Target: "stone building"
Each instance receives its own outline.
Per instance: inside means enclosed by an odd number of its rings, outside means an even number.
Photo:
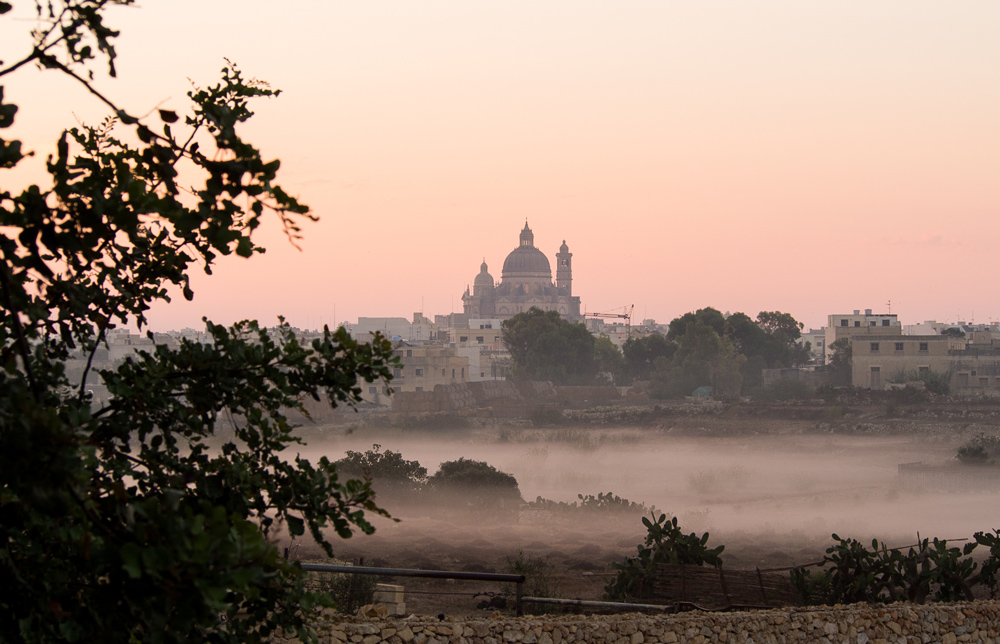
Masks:
[[[564,240],[556,256],[557,268],[554,284],[549,259],[533,243],[533,234],[527,223],[520,234],[519,244],[504,260],[500,283],[496,283],[484,261],[472,287],[463,294],[464,312],[470,319],[495,319],[504,320],[534,307],[547,311],[555,310],[565,319],[575,322],[581,320],[580,307],[580,298],[572,295],[572,254]]]
[[[895,314],[873,314],[871,309],[866,309],[862,314],[860,310],[856,310],[851,314],[836,314],[828,316],[828,323],[824,330],[825,334],[824,345],[825,355],[824,364],[828,364],[833,354],[832,346],[837,340],[865,335],[875,335],[898,336],[902,335],[902,327]]]
[[[1000,396],[1000,345],[973,345],[964,338],[941,335],[921,335],[888,337],[884,335],[860,335],[852,337],[852,384],[857,387],[883,389],[892,382],[917,377],[926,372],[950,375],[951,393],[959,395],[977,395]]]

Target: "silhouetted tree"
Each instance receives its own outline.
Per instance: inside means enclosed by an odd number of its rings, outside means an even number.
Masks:
[[[591,384],[598,369],[595,360],[595,339],[583,324],[569,322],[561,318],[557,311],[543,311],[533,306],[529,311],[517,314],[502,322],[502,339],[512,356],[512,378],[520,380],[552,381],[557,384]]]
[[[308,532],[331,555],[327,531],[349,538],[354,530],[374,531],[363,511],[378,512],[366,483],[342,480],[326,457],[315,465],[282,452],[299,442],[287,415],[309,399],[351,405],[360,400],[360,383],[391,378],[391,345],[376,335],[371,344],[358,344],[342,329],[305,344],[283,322],[272,335],[252,321],[225,328],[206,321],[211,342],[139,352],[115,368],[97,370],[111,395],[104,405],[93,399],[86,384],[96,354],[116,324],[146,326],[146,311],[175,287],[191,300],[190,274],[200,266],[207,274],[218,255],[251,256],[263,250],[251,238],[265,216],[274,215],[293,243],[299,238],[299,222],[316,218],[276,183],[277,160],[268,161],[239,134],[251,99],[278,94],[227,64],[219,84],[190,91],[191,111],[185,118],[168,109],[141,118],[108,101],[91,81],[87,64],[101,56],[115,75],[115,32],[104,23],[105,9],[131,0],[59,0],[38,4],[33,47],[22,59],[0,67],[0,77],[37,68],[56,71],[104,101],[113,115],[97,126],[80,125],[62,133],[46,165],[51,183],[0,194],[0,496],[0,640],[36,642],[260,642],[279,627],[308,636],[311,607],[329,600],[304,589],[300,567],[283,559],[272,541],[279,524],[294,538]],[[0,139],[0,169],[14,168],[24,157],[21,141]],[[18,106],[6,102],[0,87],[0,129],[11,127]],[[65,364],[76,355],[86,364],[80,379],[70,381]],[[231,438],[212,439],[218,422],[232,425]],[[0,15],[12,8],[0,0]]]

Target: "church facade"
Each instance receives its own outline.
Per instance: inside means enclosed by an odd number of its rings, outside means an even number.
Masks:
[[[498,284],[489,272],[486,262],[482,263],[480,273],[476,276],[471,291],[468,287],[463,295],[464,313],[471,319],[506,319],[535,307],[546,311],[553,310],[569,321],[581,321],[580,298],[572,294],[572,255],[564,239],[556,256],[556,278],[553,284],[551,267],[548,258],[533,245],[533,233],[526,222],[519,239],[519,245],[507,256],[502,269],[501,280]]]

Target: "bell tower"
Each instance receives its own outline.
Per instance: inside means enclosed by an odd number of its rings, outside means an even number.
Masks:
[[[561,289],[565,289],[566,295],[572,295],[572,277],[571,260],[572,256],[564,239],[557,255],[556,286]]]

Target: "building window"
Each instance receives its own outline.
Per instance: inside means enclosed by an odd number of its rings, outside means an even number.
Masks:
[[[459,341],[462,342],[467,342],[468,340],[468,336],[460,336]]]
[[[920,342],[919,345],[919,351],[925,352],[928,351],[928,343],[926,342]]]
[[[423,376],[423,374],[424,370],[421,368],[416,368],[415,371],[415,375],[418,376]]]
[[[465,376],[465,373],[464,366],[461,370],[461,376],[464,380]]]
[[[977,376],[977,372],[976,370],[972,370],[971,372],[971,376]]]
[[[442,369],[442,377],[445,377],[446,375],[446,369]]]
[[[886,319],[883,319],[882,321],[882,325],[883,327],[887,327],[890,326],[890,320]]]
[[[870,352],[874,353],[879,352],[879,343],[875,342],[871,342],[873,343],[870,343]]]
[[[855,321],[854,324],[855,327],[860,327],[861,325],[860,321]]]
[[[895,345],[895,351],[903,351],[904,349],[904,343],[900,342],[896,342]]]
[[[412,357],[412,350],[407,350],[406,353],[406,357]]]
[[[478,344],[483,344],[484,342],[484,336],[477,336],[476,339]]]
[[[454,378],[455,378],[456,373],[455,369],[452,369],[452,373],[451,377]]]
[[[369,393],[371,394],[375,394],[377,393],[377,389],[375,386],[371,386],[370,388],[369,386]]]
[[[481,378],[485,378],[485,372],[481,372],[480,376]]]
[[[381,391],[382,394],[387,394],[387,386],[382,386]]]
[[[401,369],[397,368],[393,368],[393,377],[398,378],[402,376]]]
[[[871,320],[869,326],[875,327],[873,326],[877,326],[877,321],[873,320]]]
[[[423,391],[423,387],[418,387],[420,386],[414,388],[416,392],[421,392]]]
[[[850,324],[849,323],[847,319],[842,319],[840,322],[840,326],[845,327],[846,327]]]

